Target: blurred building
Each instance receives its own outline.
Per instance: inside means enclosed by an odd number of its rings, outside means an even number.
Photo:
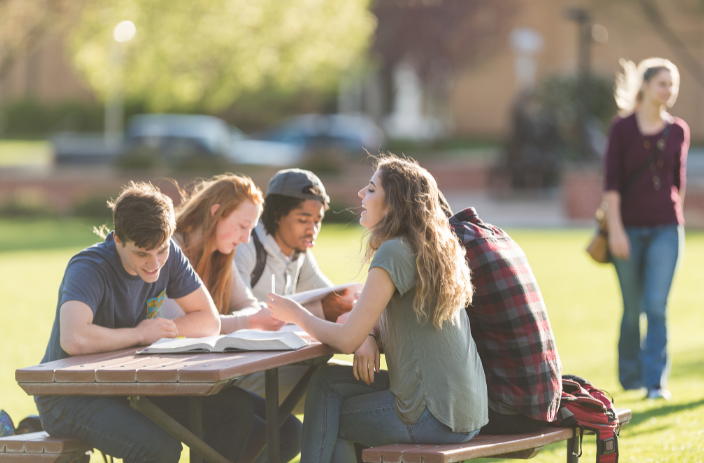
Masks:
[[[655,4],[663,14],[662,21],[689,47],[689,53],[697,62],[686,62],[684,53],[667,43],[654,25],[647,18],[639,0],[580,2],[590,10],[593,22],[604,27],[608,35],[605,43],[593,42],[591,49],[592,72],[612,77],[621,70],[618,59],[623,58],[637,62],[652,56],[661,56],[669,59],[678,66],[681,76],[680,97],[671,112],[690,124],[692,138],[704,141],[704,75],[692,73],[691,68],[704,69],[704,55],[702,47],[704,36],[704,9],[700,2],[678,1],[664,1],[642,2]],[[457,74],[451,97],[452,113],[457,132],[464,134],[494,136],[504,133],[508,128],[510,107],[518,89],[517,77],[514,70],[515,56],[507,37],[494,55]],[[565,17],[565,8],[576,3],[568,0],[522,0],[520,11],[509,19],[513,28],[531,28],[542,36],[542,49],[535,54],[537,83],[549,75],[575,73],[578,67],[578,34],[576,24]]]
[[[557,74],[574,74],[577,69],[578,32],[574,22],[566,18],[565,9],[577,3],[570,0],[490,0],[511,2],[511,15],[488,17],[486,21],[493,21],[501,32],[485,39],[492,52],[466,66],[453,68],[448,92],[442,105],[450,117],[447,124],[456,135],[498,138],[507,131],[511,106],[526,76],[525,70],[517,72],[516,52],[510,34],[517,29],[535,31],[541,39],[540,46],[529,56],[528,71],[538,85],[545,77]],[[619,57],[637,61],[652,56],[664,56],[679,66],[682,79],[679,99],[672,111],[690,124],[693,139],[704,141],[704,77],[697,69],[704,69],[704,54],[701,45],[704,34],[704,9],[699,2],[692,0],[671,1],[667,0],[592,0],[578,3],[590,11],[593,23],[604,27],[598,31],[605,42],[594,42],[591,48],[592,71],[610,77],[620,70]],[[56,102],[69,100],[96,101],[87,85],[72,67],[64,45],[65,36],[54,34],[44,38],[32,54],[19,60],[13,68],[0,82],[0,104],[13,100],[30,97],[45,102]],[[360,109],[378,118],[387,116],[393,112],[393,98],[387,94],[388,104],[381,105],[372,100],[385,97],[378,84],[363,87],[373,93],[356,90],[361,104],[347,103],[348,107]],[[443,0],[423,1],[404,0],[409,5],[425,5],[429,8],[443,8]],[[656,25],[646,11],[647,5],[654,5],[661,14],[662,25]],[[673,42],[672,35],[685,45],[684,49]]]
[[[8,74],[0,80],[0,105],[9,101],[31,98],[48,103],[53,103],[69,101],[79,101],[94,102],[95,98],[91,89],[72,66],[65,44],[66,35],[58,33],[50,33],[42,39],[30,55],[19,58]]]

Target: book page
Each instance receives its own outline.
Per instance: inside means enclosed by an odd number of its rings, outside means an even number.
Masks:
[[[347,284],[339,285],[332,287],[320,288],[284,296],[302,305],[321,299],[328,295],[330,293],[339,291],[348,288],[356,287],[360,283],[349,283]]]
[[[225,336],[218,341],[215,346],[218,351],[223,351],[229,348],[248,350],[296,350],[309,344],[309,341],[305,340],[293,332],[246,330],[240,330]]]
[[[283,332],[292,332],[296,334],[302,338],[306,340],[313,341],[318,341],[296,324],[286,324],[278,331]]]
[[[148,347],[138,353],[171,353],[186,352],[195,350],[212,351],[217,341],[224,336],[218,335],[213,336],[198,338],[179,338],[173,339],[167,338],[163,338],[157,341]]]

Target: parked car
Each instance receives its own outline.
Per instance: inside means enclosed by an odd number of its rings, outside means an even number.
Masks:
[[[303,149],[299,146],[292,144],[276,141],[254,139],[249,137],[236,128],[232,128],[232,135],[231,148],[228,155],[228,159],[232,162],[240,164],[249,164],[279,166],[292,166],[297,165],[301,162],[303,154]]]
[[[137,152],[143,150],[153,150],[159,152],[165,161],[177,161],[193,157],[226,158],[230,148],[230,141],[231,137],[229,127],[223,120],[212,116],[202,115],[156,114],[145,114],[132,117],[129,121],[125,135],[125,152]]]
[[[106,141],[104,134],[92,133],[87,133],[61,132],[52,136],[50,140],[54,155],[54,162],[59,165],[66,164],[102,165],[114,163],[123,149],[121,144],[111,144]]]
[[[353,115],[326,115],[310,114],[291,117],[272,129],[255,134],[254,138],[285,143],[298,147],[306,151],[314,151],[328,149],[340,149],[347,152],[356,153],[363,153],[363,149],[377,151],[384,142],[384,134],[375,122],[369,117]]]
[[[301,148],[287,143],[251,139],[238,129],[230,126],[223,120],[213,116],[201,115],[166,114],[144,114],[130,117],[122,143],[115,145],[107,144],[102,134],[78,134],[60,133],[52,138],[56,164],[108,164],[117,162],[134,167],[142,165],[147,166],[154,162],[173,164],[195,161],[203,163],[225,161],[238,164],[254,164],[284,166],[294,165],[300,160]]]

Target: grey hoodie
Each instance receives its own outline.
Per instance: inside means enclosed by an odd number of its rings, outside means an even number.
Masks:
[[[255,286],[251,286],[251,274],[256,264],[256,250],[253,238],[247,243],[238,246],[234,258],[235,263],[241,277],[247,287],[251,290],[254,297],[263,302],[267,300],[267,296],[271,289],[271,274],[275,276],[276,294],[287,295],[318,288],[335,286],[320,270],[312,252],[308,250],[304,253],[295,253],[290,257],[283,253],[273,237],[266,232],[261,221],[253,231],[259,238],[267,254],[266,264],[261,277]],[[317,308],[307,307],[316,316],[323,319],[322,308],[319,304]]]

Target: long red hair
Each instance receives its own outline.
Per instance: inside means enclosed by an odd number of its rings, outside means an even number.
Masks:
[[[234,251],[226,255],[215,250],[216,229],[219,221],[226,218],[243,202],[247,200],[251,201],[256,205],[262,205],[264,201],[262,192],[249,177],[235,174],[224,174],[205,180],[198,180],[190,193],[180,190],[182,201],[176,212],[176,232],[183,236],[184,244],[183,250],[208,290],[220,314],[227,314],[229,309]],[[220,206],[213,215],[210,211],[214,205]],[[193,240],[194,233],[200,230],[200,238]]]

